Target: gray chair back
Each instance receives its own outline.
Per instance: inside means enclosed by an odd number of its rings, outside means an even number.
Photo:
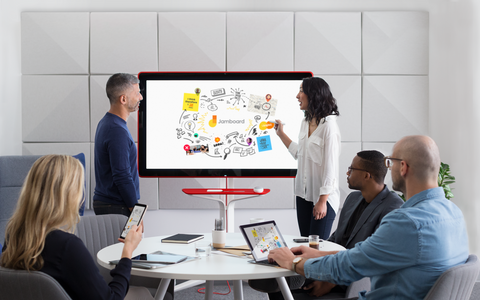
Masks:
[[[111,215],[103,215],[83,216],[77,225],[75,233],[83,242],[92,256],[106,282],[110,282],[112,278],[109,273],[110,271],[98,265],[97,260],[97,254],[101,249],[114,244],[118,242],[118,238],[128,218],[123,215],[109,214]]]
[[[34,299],[39,300],[72,300],[69,296],[57,281],[50,276],[42,272],[34,271],[29,272],[24,270],[14,270],[0,267],[0,294],[2,299],[30,300]]]
[[[469,299],[480,270],[480,263],[479,263],[476,255],[470,255],[465,264],[459,265],[451,268],[446,271],[439,277],[426,296],[423,300],[460,300]]]
[[[3,244],[5,237],[5,232],[6,226],[16,207],[21,190],[26,176],[34,163],[42,155],[26,155],[22,156],[0,156],[0,244]],[[85,168],[85,157],[83,153],[81,153],[73,156],[78,159],[79,159]],[[80,212],[83,216],[84,203],[80,209]]]
[[[77,226],[75,234],[82,240],[89,251],[102,275],[107,283],[112,281],[112,277],[110,275],[110,271],[98,265],[97,258],[97,254],[101,249],[118,242],[118,238],[128,218],[123,215],[110,214],[108,215],[103,215],[83,216]],[[160,278],[150,278],[131,275],[130,282],[130,286],[141,286],[156,290],[160,282]],[[164,299],[173,299],[173,292],[174,280],[172,280]]]
[[[3,244],[5,237],[5,231],[7,223],[15,210],[22,186],[24,182],[25,178],[34,162],[42,156],[30,155],[28,156],[0,156],[0,243]]]

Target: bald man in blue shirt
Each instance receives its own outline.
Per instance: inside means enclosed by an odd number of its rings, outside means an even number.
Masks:
[[[462,212],[454,203],[446,199],[442,188],[438,187],[437,181],[440,164],[440,157],[437,145],[429,136],[406,136],[396,143],[391,157],[385,157],[386,166],[391,169],[393,189],[402,192],[407,200],[399,209],[393,211],[384,217],[380,225],[373,235],[362,242],[357,243],[354,248],[336,253],[320,251],[304,246],[292,248],[280,248],[271,251],[269,258],[276,261],[281,267],[286,268],[312,279],[347,285],[364,277],[371,277],[371,292],[359,292],[359,299],[377,300],[384,299],[423,299],[440,275],[451,267],[465,263],[468,257],[468,239]]]

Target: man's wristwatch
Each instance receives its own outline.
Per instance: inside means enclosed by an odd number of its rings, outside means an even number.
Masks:
[[[299,262],[303,260],[303,258],[301,257],[295,257],[292,263],[292,271],[296,272],[296,266]]]

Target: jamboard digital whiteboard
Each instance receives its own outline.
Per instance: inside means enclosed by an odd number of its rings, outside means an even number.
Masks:
[[[156,72],[139,73],[140,85],[144,99],[140,105],[138,121],[139,125],[139,176],[162,177],[184,177],[188,176],[201,177],[245,176],[250,177],[292,177],[296,175],[297,163],[275,132],[273,120],[279,119],[285,124],[284,130],[292,140],[297,141],[304,113],[299,108],[299,103],[296,97],[303,78],[312,76],[311,72],[251,72],[168,73]]]

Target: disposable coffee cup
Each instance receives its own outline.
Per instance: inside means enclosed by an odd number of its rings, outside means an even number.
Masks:
[[[212,230],[212,246],[215,248],[223,248],[225,247],[226,237],[226,231],[224,230]]]
[[[253,223],[257,223],[262,222],[265,220],[262,218],[250,218],[250,222],[251,224]]]
[[[319,250],[320,248],[320,240],[318,235],[309,235],[309,247],[315,249]]]

